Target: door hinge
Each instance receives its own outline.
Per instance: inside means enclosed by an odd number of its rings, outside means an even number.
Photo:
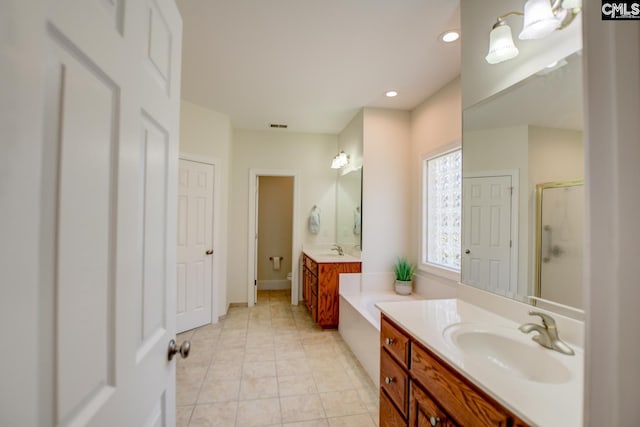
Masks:
[[[511,249],[512,245],[512,240],[510,240],[509,246]]]
[[[254,279],[254,287],[257,287],[257,280]]]
[[[510,187],[510,194],[513,195],[513,193],[514,187]]]

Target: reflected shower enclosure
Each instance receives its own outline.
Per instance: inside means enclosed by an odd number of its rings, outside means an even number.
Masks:
[[[583,251],[584,243],[583,229],[584,213],[584,187],[582,179],[572,181],[543,183],[536,186],[536,297],[577,308],[583,309],[582,292]]]

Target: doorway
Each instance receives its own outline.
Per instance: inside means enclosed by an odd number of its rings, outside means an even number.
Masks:
[[[291,274],[293,261],[292,254],[293,210],[293,176],[258,176],[257,189],[257,246],[256,295],[255,304],[263,304],[268,294],[278,294],[281,298],[291,299]]]
[[[298,180],[296,171],[266,170],[250,170],[249,189],[249,221],[247,298],[249,308],[259,302],[258,291],[281,292],[287,295],[293,305],[297,305],[299,292],[298,273],[298,255],[301,251],[297,230],[297,220]]]

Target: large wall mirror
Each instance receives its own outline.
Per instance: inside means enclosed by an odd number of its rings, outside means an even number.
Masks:
[[[462,282],[517,300],[562,311],[566,314],[582,310],[582,271],[584,190],[582,181],[584,176],[582,93],[582,55],[578,52],[543,68],[521,81],[463,110],[463,211]]]
[[[362,166],[340,174],[337,181],[337,197],[336,201],[337,211],[337,233],[336,240],[338,244],[346,248],[352,248],[361,250],[362,234]]]

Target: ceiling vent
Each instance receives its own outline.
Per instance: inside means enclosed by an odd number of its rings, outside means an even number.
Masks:
[[[275,128],[284,129],[288,128],[288,125],[284,124],[280,124],[272,123],[270,125],[271,128]]]

